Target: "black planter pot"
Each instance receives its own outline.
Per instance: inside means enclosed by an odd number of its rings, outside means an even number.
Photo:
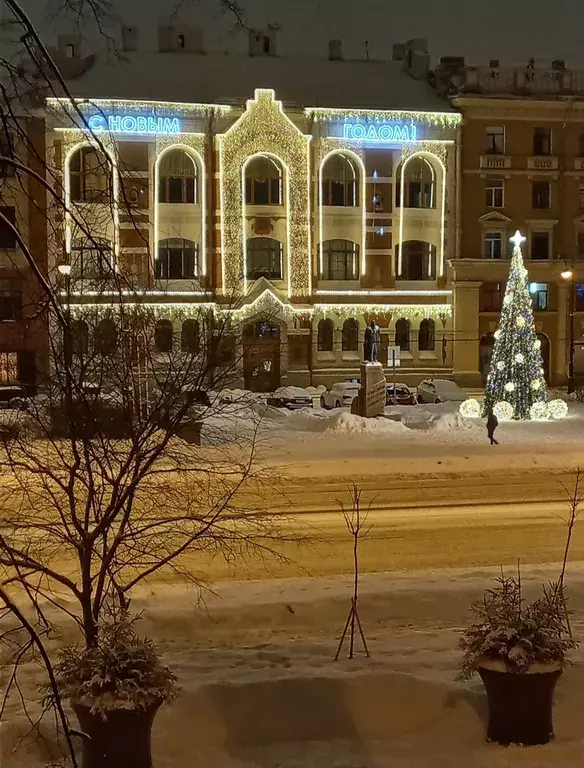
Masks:
[[[486,690],[488,702],[488,717],[487,740],[504,745],[514,744],[535,745],[548,743],[553,738],[553,720],[552,713],[554,689],[561,674],[561,669],[538,673],[521,674],[495,670],[479,666],[478,670]]]
[[[72,705],[79,722],[80,728],[90,738],[83,738],[82,763],[83,768],[152,768],[151,745],[151,729],[155,715],[162,702],[158,702],[146,709],[132,710],[115,710],[108,712],[105,720],[100,714],[92,714],[89,707],[76,704]]]

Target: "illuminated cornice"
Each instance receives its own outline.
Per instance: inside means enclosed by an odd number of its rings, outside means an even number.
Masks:
[[[305,114],[318,120],[363,119],[380,121],[401,120],[408,120],[454,127],[459,123],[462,117],[459,113],[453,112],[424,111],[410,110],[382,110],[347,108],[334,108],[306,107]]]
[[[357,290],[341,290],[317,289],[313,292],[318,295],[335,296],[428,296],[443,296],[445,297],[453,295],[451,290],[415,290]]]
[[[200,103],[134,100],[126,99],[110,99],[66,98],[62,97],[58,98],[46,98],[47,105],[64,108],[68,112],[74,108],[72,102],[81,109],[86,106],[104,109],[109,109],[117,107],[123,109],[159,109],[183,114],[194,113],[208,114],[212,112],[218,112],[225,115],[231,111],[231,107],[227,105]]]

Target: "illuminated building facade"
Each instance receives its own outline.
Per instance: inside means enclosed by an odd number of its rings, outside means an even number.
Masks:
[[[83,120],[66,100],[48,100],[49,144],[62,179],[68,207],[80,206],[92,222],[92,248],[70,216],[64,223],[65,254],[71,265],[71,303],[95,301],[104,284],[96,290],[96,276],[105,261],[129,280],[128,301],[137,293],[172,320],[175,343],[180,344],[181,324],[205,307],[234,314],[241,321],[241,383],[250,389],[270,390],[281,384],[328,384],[358,374],[366,325],[375,318],[382,333],[382,363],[387,364],[387,345],[401,347],[400,379],[416,383],[425,376],[453,374],[453,293],[446,268],[455,244],[455,139],[460,116],[427,87],[400,71],[400,77],[419,89],[436,109],[410,108],[406,99],[401,107],[354,106],[314,107],[308,98],[292,103],[283,89],[255,88],[233,100],[215,104],[122,99],[98,100],[86,88],[78,104]],[[344,63],[327,61],[329,68]]]

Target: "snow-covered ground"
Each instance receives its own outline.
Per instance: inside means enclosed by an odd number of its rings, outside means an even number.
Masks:
[[[340,634],[350,606],[351,582],[349,577],[220,583],[201,605],[195,592],[179,586],[157,587],[155,593],[138,595],[132,607],[144,614],[142,631],[154,637],[167,662],[174,667],[184,690],[177,701],[161,709],[153,730],[154,764],[160,768],[456,768],[582,768],[584,751],[581,705],[584,682],[584,650],[575,651],[575,666],[566,669],[557,689],[555,711],[556,740],[549,745],[530,748],[504,748],[484,743],[485,699],[480,682],[456,683],[459,631],[467,620],[469,606],[498,573],[495,568],[372,574],[362,577],[359,612],[372,656],[368,660],[358,645],[356,659],[333,661]],[[27,724],[11,710],[2,728],[5,764],[14,768],[45,768],[37,748],[21,746],[15,754],[8,752],[13,736]],[[576,637],[584,630],[584,565],[569,568],[568,588]],[[541,583],[557,575],[557,567],[523,568],[523,584],[528,596]]]

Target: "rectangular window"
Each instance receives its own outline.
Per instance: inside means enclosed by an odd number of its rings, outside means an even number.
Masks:
[[[0,384],[3,385],[14,384],[18,383],[18,353],[14,352],[2,352],[0,355]]]
[[[10,226],[0,217],[0,248],[13,249],[17,247],[16,235]],[[0,212],[12,225],[16,225],[15,206],[0,206]]]
[[[0,321],[12,321],[20,318],[22,311],[22,284],[19,278],[9,279],[0,279]]]
[[[4,128],[0,127],[0,156],[9,157],[14,157],[14,136]],[[12,164],[5,162],[0,162],[0,178],[12,177],[15,174],[15,170]]]
[[[505,154],[505,132],[503,126],[491,126],[486,128],[487,150],[486,150],[488,154]]]
[[[551,128],[535,127],[533,135],[533,154],[537,156],[551,155]]]
[[[530,258],[533,260],[549,260],[550,232],[536,232],[531,233],[531,247]]]
[[[480,288],[479,295],[480,307],[479,312],[501,312],[502,294],[502,287],[500,283],[483,283]]]
[[[546,311],[548,308],[548,291],[549,287],[547,283],[530,282],[529,285],[529,290],[531,297],[533,311]]]
[[[504,181],[501,179],[487,179],[486,184],[486,206],[493,208],[503,208],[504,204]]]
[[[550,183],[546,181],[532,181],[532,208],[541,210],[550,208],[551,193],[550,188]]]
[[[503,241],[502,232],[498,231],[485,233],[485,239],[484,243],[485,247],[485,258],[492,259],[501,259],[503,256],[503,247],[502,245]]]
[[[577,283],[575,287],[575,311],[584,311],[584,283]]]

